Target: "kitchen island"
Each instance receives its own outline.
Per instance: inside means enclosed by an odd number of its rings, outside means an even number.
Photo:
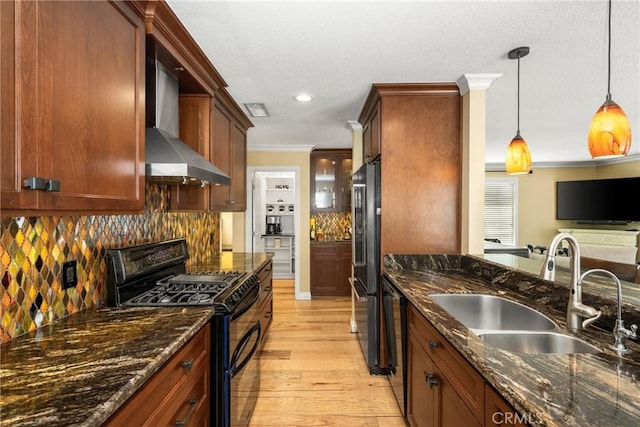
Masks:
[[[489,345],[432,300],[429,295],[433,293],[479,293],[497,295],[529,306],[543,313],[556,322],[561,332],[573,335],[566,327],[566,305],[569,291],[567,285],[541,280],[536,276],[485,260],[481,257],[450,255],[387,255],[385,259],[385,274],[416,309],[482,377],[500,396],[522,415],[527,424],[543,426],[627,426],[640,424],[640,386],[637,381],[640,376],[640,345],[628,339],[627,344],[633,353],[620,357],[607,347],[614,341],[609,324],[616,309],[613,299],[587,293],[589,288],[583,288],[584,301],[604,312],[598,328],[591,326],[579,333],[579,337],[603,351],[595,354],[525,354],[506,351]],[[623,310],[623,318],[630,324],[640,321],[638,306]]]
[[[213,307],[164,307],[152,308],[142,307],[116,308],[107,307],[79,312],[54,323],[13,339],[0,347],[0,424],[13,426],[66,425],[99,426],[107,420],[182,348],[193,337],[206,326],[215,313]],[[271,254],[223,253],[204,264],[189,266],[188,271],[219,270],[249,272],[257,272],[271,261]]]

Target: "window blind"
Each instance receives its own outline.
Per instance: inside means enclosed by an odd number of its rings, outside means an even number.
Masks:
[[[509,245],[516,245],[517,239],[517,186],[518,182],[516,178],[487,178],[485,184],[485,220],[484,227],[485,239],[498,239],[501,243]]]

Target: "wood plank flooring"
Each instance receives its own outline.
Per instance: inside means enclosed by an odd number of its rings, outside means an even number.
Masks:
[[[274,280],[274,318],[269,335],[261,356],[261,385],[258,399],[249,427],[276,426],[361,426],[404,427],[405,424],[386,376],[373,376],[369,374],[355,334],[350,333],[351,301],[349,297],[333,297],[315,298],[311,301],[298,301],[294,299],[293,282],[288,280]]]

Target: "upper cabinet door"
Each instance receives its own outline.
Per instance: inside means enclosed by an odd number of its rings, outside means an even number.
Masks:
[[[2,170],[2,201],[4,209],[13,210],[115,212],[142,210],[144,201],[144,30],[142,21],[123,3],[115,2],[20,2],[2,5],[2,123]],[[5,16],[15,12],[15,26],[12,34],[5,30]],[[26,189],[23,181],[32,177],[37,189]],[[13,50],[14,61],[5,58],[5,49]],[[9,87],[15,82],[15,92]],[[4,174],[5,166],[11,173]],[[6,105],[13,103],[15,110]],[[11,102],[4,96],[10,94]]]
[[[311,212],[349,212],[351,209],[351,183],[352,165],[351,150],[314,150],[311,154]]]
[[[209,157],[211,135],[210,131],[212,98],[207,95],[186,95],[180,97],[179,104],[179,136],[181,140],[206,158]],[[209,189],[204,187],[185,185],[171,185],[171,196],[170,209],[176,211],[207,211],[209,207]]]
[[[230,176],[232,183],[228,186],[213,186],[211,192],[211,207],[212,211],[241,212],[246,211],[246,157],[247,131],[252,125],[225,90],[219,89],[215,95],[213,117],[213,134],[211,150],[212,155],[211,160],[214,165]]]

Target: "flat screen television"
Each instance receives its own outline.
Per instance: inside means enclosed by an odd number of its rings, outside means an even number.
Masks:
[[[574,220],[586,223],[597,223],[624,224],[635,221],[640,221],[640,177],[626,178],[590,180],[572,181],[557,181],[556,186],[556,219],[561,220]]]

